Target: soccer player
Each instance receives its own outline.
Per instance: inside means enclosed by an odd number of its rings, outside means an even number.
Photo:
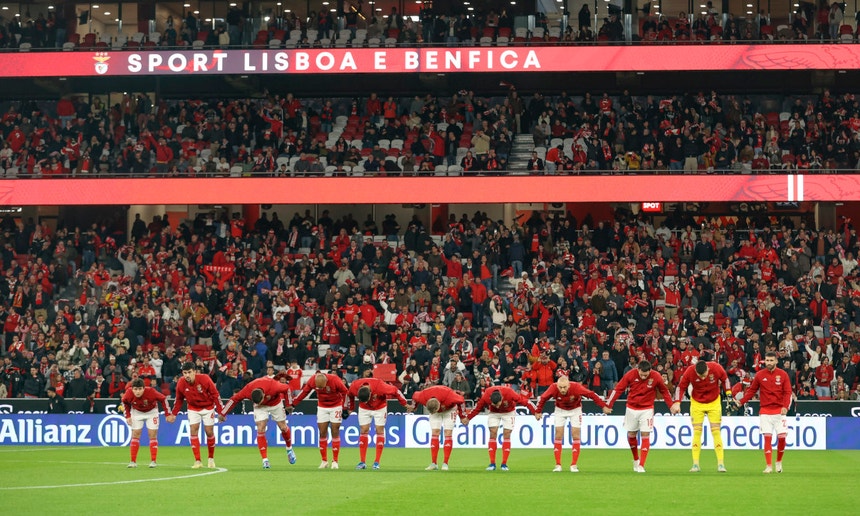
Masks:
[[[624,426],[628,434],[628,440],[633,456],[633,468],[636,473],[645,473],[644,467],[650,446],[650,433],[653,427],[654,407],[657,391],[661,393],[664,401],[670,408],[671,414],[676,414],[678,410],[672,403],[672,397],[660,374],[651,368],[651,363],[646,360],[642,360],[635,369],[628,371],[615,386],[607,398],[604,413],[609,414],[615,402],[620,394],[629,389],[626,406]],[[637,445],[637,434],[641,434],[641,448]]]
[[[341,441],[339,431],[347,398],[348,390],[341,379],[337,375],[329,374],[318,371],[313,377],[309,378],[298,395],[293,401],[293,407],[299,404],[314,389],[316,393],[318,402],[317,419],[319,434],[319,449],[322,461],[318,469],[324,469],[329,466],[327,451],[329,430],[331,434],[332,460],[330,465],[331,469],[339,469],[338,460]]]
[[[263,469],[270,469],[266,434],[268,423],[270,417],[275,421],[285,442],[289,464],[296,464],[296,455],[292,448],[291,431],[287,423],[286,411],[284,403],[292,409],[291,387],[289,383],[289,376],[282,371],[275,378],[263,377],[252,381],[230,398],[218,414],[223,422],[233,405],[249,398],[253,403],[253,415],[257,430],[257,444],[262,460]]]
[[[516,414],[515,410],[518,404],[527,407],[531,414],[536,415],[536,407],[529,399],[508,387],[502,386],[495,386],[485,390],[480,399],[473,409],[462,422],[465,425],[485,408],[489,408],[488,424],[490,435],[489,434],[488,450],[490,463],[486,470],[493,472],[496,468],[497,437],[499,425],[503,427],[502,457],[501,471],[508,471],[507,461],[509,456],[511,447],[510,436],[514,426]]]
[[[425,469],[430,471],[439,469],[437,463],[440,444],[440,432],[444,426],[444,437],[445,435],[443,462],[441,468],[444,472],[449,469],[449,461],[453,446],[453,430],[456,425],[456,417],[459,416],[461,420],[465,419],[464,405],[465,401],[464,397],[447,386],[439,385],[416,392],[412,398],[412,402],[407,409],[410,411],[414,410],[417,404],[425,406],[429,415],[429,419],[431,430],[431,464]]]
[[[405,408],[408,404],[407,400],[397,388],[378,379],[372,378],[363,378],[353,382],[350,386],[349,395],[348,409],[353,408],[355,397],[359,399],[358,418],[360,429],[359,443],[360,461],[355,468],[361,470],[366,469],[366,456],[369,443],[369,433],[371,422],[375,423],[376,431],[376,456],[372,467],[375,471],[380,469],[380,462],[385,443],[385,427],[387,415],[387,399],[396,398]]]
[[[157,437],[159,422],[158,405],[162,406],[167,421],[172,423],[175,418],[171,413],[165,396],[151,387],[146,387],[143,379],[137,378],[131,381],[121,400],[124,407],[125,418],[132,430],[132,434],[130,446],[130,462],[127,468],[137,468],[136,462],[140,444],[140,437],[145,423],[148,432],[151,461],[149,467],[154,469],[157,465],[158,442]]]
[[[187,402],[187,407],[190,435],[190,442],[195,460],[193,469],[201,469],[199,430],[202,421],[207,438],[208,454],[208,468],[215,468],[214,454],[215,450],[215,443],[214,428],[216,411],[223,414],[221,401],[216,386],[208,375],[197,372],[195,364],[187,361],[182,367],[182,377],[177,382],[173,413],[174,417],[181,409],[183,400]]]
[[[590,398],[601,408],[605,407],[603,400],[595,393],[577,382],[571,382],[568,377],[562,376],[540,396],[536,409],[536,419],[541,420],[544,405],[551,399],[555,399],[555,408],[553,416],[555,430],[554,447],[555,465],[553,472],[562,472],[561,460],[563,444],[564,431],[566,424],[570,421],[570,434],[572,445],[572,459],[570,467],[570,472],[579,472],[577,464],[580,452],[581,442],[582,410],[582,396]]]
[[[732,400],[731,385],[726,372],[718,363],[699,359],[695,365],[687,367],[676,389],[674,408],[679,411],[682,398],[687,391],[688,386],[692,386],[690,410],[693,428],[692,445],[692,454],[693,464],[690,472],[700,472],[699,462],[704,419],[707,414],[714,443],[714,448],[718,465],[718,472],[726,472],[724,461],[724,450],[720,430],[722,411],[720,396],[721,388],[725,395],[727,400]]]
[[[772,459],[772,434],[777,433],[777,457],[775,469],[778,474],[783,471],[782,460],[786,444],[787,422],[786,415],[791,404],[792,392],[788,374],[784,371],[777,368],[777,355],[773,352],[767,352],[765,356],[765,368],[760,370],[756,373],[750,386],[744,395],[737,403],[742,406],[749,401],[758,393],[760,401],[760,425],[766,462],[766,467],[762,473],[769,474],[773,472]]]

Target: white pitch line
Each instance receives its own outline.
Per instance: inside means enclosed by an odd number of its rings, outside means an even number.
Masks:
[[[0,487],[0,491],[50,489],[56,488],[85,487],[128,484],[163,481],[199,477],[222,473],[229,470],[219,467],[212,471],[179,476],[157,478],[116,481],[55,485],[30,486],[8,487]],[[122,463],[107,463],[110,464],[124,464]],[[83,462],[79,464],[88,464]],[[103,463],[94,463],[97,464],[105,464]]]

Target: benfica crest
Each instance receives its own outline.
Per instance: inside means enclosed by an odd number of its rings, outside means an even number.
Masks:
[[[102,75],[108,72],[108,63],[110,56],[104,52],[99,53],[95,53],[93,57],[94,61],[94,69],[97,74]]]

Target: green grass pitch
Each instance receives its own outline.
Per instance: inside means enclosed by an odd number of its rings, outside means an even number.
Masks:
[[[509,462],[512,471],[484,472],[488,459],[485,450],[454,449],[450,471],[423,471],[429,462],[429,450],[386,449],[380,471],[355,471],[357,449],[342,449],[339,471],[317,469],[321,461],[317,449],[297,447],[298,463],[290,466],[282,448],[270,448],[271,470],[263,470],[256,448],[221,447],[215,452],[219,470],[191,470],[192,458],[189,447],[161,447],[158,469],[148,469],[149,453],[147,446],[141,447],[137,469],[127,469],[128,448],[41,447],[0,447],[0,496],[5,515],[40,514],[50,510],[71,514],[251,514],[255,513],[318,514],[444,514],[534,514],[537,510],[600,514],[716,514],[727,515],[850,514],[857,508],[855,482],[860,471],[860,451],[816,451],[786,452],[783,474],[763,475],[763,453],[755,451],[727,451],[727,474],[718,474],[712,450],[702,450],[701,473],[688,473],[691,461],[688,451],[654,450],[649,455],[646,474],[633,473],[629,451],[583,449],[579,462],[580,473],[568,473],[569,450],[565,450],[562,473],[552,473],[553,450],[513,450]]]

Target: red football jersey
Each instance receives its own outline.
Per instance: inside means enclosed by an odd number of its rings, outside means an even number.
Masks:
[[[297,369],[287,368],[284,372],[290,379],[289,383],[290,387],[294,390],[298,390],[302,388],[301,381],[303,374],[303,369]]]
[[[654,370],[651,370],[649,375],[644,381],[639,377],[639,368],[634,368],[626,373],[616,385],[608,397],[606,403],[608,407],[612,407],[620,394],[629,388],[626,406],[633,409],[638,410],[653,409],[655,404],[656,394],[659,389],[667,406],[673,403],[672,397],[660,374]]]
[[[230,398],[219,413],[223,415],[229,413],[233,405],[240,402],[245,399],[250,399],[253,391],[257,389],[262,389],[264,393],[263,401],[258,405],[274,407],[280,404],[284,399],[289,406],[292,400],[291,393],[291,386],[269,377],[263,377],[250,382],[237,393]]]
[[[484,408],[488,408],[490,412],[497,413],[506,413],[513,412],[518,405],[527,407],[531,414],[536,414],[536,408],[530,400],[508,387],[502,386],[494,386],[484,391],[480,399],[472,411],[468,414],[467,418],[472,419],[481,412]],[[491,397],[492,393],[497,391],[502,395],[502,400],[499,407],[493,407],[491,403]]]
[[[326,386],[322,389],[316,388],[315,374],[305,384],[297,397],[293,401],[294,406],[303,400],[314,389],[318,399],[318,406],[324,408],[334,408],[344,406],[348,390],[341,379],[337,375],[331,374],[326,374],[327,381]]]
[[[372,378],[363,378],[352,383],[349,390],[349,406],[354,407],[356,397],[360,388],[365,385],[369,385],[371,389],[371,395],[369,400],[365,403],[360,403],[358,407],[368,410],[379,410],[387,407],[387,399],[396,398],[403,406],[407,406],[407,401],[401,392],[397,388],[378,379]]]
[[[140,412],[148,412],[157,408],[159,404],[163,407],[165,415],[169,414],[170,410],[165,396],[153,388],[145,386],[143,394],[139,398],[135,396],[130,386],[122,397],[121,401],[124,407],[125,417],[130,418],[132,408]]]
[[[693,387],[691,395],[692,399],[699,403],[711,403],[719,398],[721,390],[724,392],[731,391],[731,385],[726,372],[717,362],[707,362],[708,370],[704,379],[701,379],[696,371],[694,366],[687,367],[676,389],[675,400],[680,402],[686,392],[689,385]]]
[[[572,410],[581,407],[583,396],[590,398],[601,408],[605,407],[605,403],[598,395],[581,384],[577,382],[571,382],[568,391],[565,395],[561,395],[556,384],[554,382],[540,397],[536,408],[537,412],[542,412],[544,405],[551,399],[555,399],[555,406],[563,410]]]
[[[189,384],[184,377],[180,377],[176,386],[176,395],[173,410],[173,415],[177,414],[181,410],[182,402],[185,399],[189,410],[209,410],[215,408],[219,413],[223,413],[220,397],[216,387],[214,383],[208,375],[200,373],[196,373],[194,384]]]
[[[752,399],[754,395],[758,392],[760,401],[760,414],[769,415],[780,414],[783,408],[787,409],[790,407],[792,391],[789,378],[786,372],[778,368],[770,372],[766,367],[757,372],[750,386],[739,403],[743,405]]]
[[[444,412],[456,407],[459,415],[462,420],[465,416],[464,405],[465,400],[463,396],[457,393],[449,387],[441,385],[436,385],[417,392],[412,396],[412,400],[416,403],[424,405],[432,398],[436,399],[440,402],[439,412]]]

